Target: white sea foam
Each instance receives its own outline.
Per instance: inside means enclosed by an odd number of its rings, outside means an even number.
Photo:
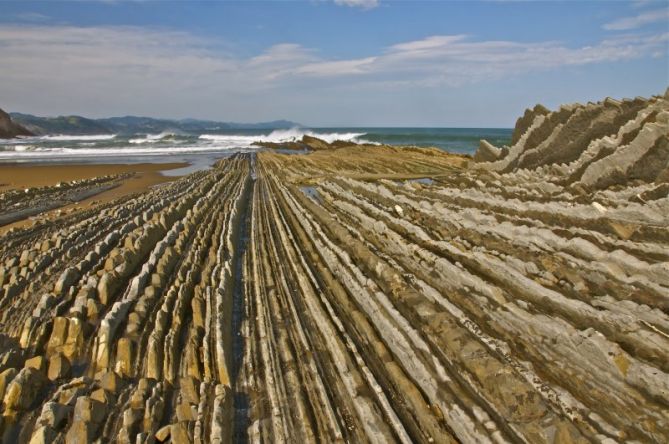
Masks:
[[[40,140],[49,141],[92,141],[109,140],[114,139],[117,135],[108,135],[102,134],[100,135],[51,135],[43,136],[39,137]]]
[[[366,142],[359,137],[366,135],[363,133],[356,133],[352,132],[346,133],[322,133],[296,128],[285,130],[275,130],[268,134],[262,135],[233,135],[211,134],[204,134],[199,137],[202,140],[213,141],[227,146],[250,147],[255,142],[266,142],[279,143],[292,142],[301,140],[303,136],[307,135],[312,137],[316,137],[325,141],[331,143],[337,140],[359,142]]]
[[[12,152],[10,153],[21,152],[32,151],[36,149],[37,148],[33,145],[17,144],[0,144],[0,152]]]
[[[177,134],[170,132],[163,132],[159,134],[148,134],[142,138],[134,138],[129,140],[129,143],[133,144],[137,144],[154,143],[159,142],[165,139],[173,138]]]
[[[218,145],[189,145],[191,146],[145,147],[131,146],[107,148],[79,148],[57,147],[38,147],[30,151],[0,151],[0,160],[42,159],[77,158],[89,158],[94,157],[99,158],[112,157],[180,155],[211,153],[221,153],[234,151],[241,149],[237,147],[229,148]]]
[[[63,135],[38,137],[11,141],[0,144],[0,160],[26,160],[91,158],[98,157],[103,158],[127,156],[155,156],[227,153],[238,151],[250,151],[262,149],[253,142],[268,142],[281,143],[301,140],[304,135],[316,137],[331,143],[337,140],[368,143],[360,137],[366,134],[362,132],[323,132],[295,128],[287,130],[276,130],[262,134],[204,134],[195,139],[187,135],[182,136],[172,133],[148,134],[142,137],[127,138],[114,135],[72,136]],[[98,142],[114,139],[113,144],[107,143],[98,146]],[[54,142],[61,142],[56,147]]]

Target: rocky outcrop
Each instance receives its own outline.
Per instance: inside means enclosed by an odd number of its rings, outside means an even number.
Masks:
[[[539,104],[519,119],[513,134],[511,146],[500,150],[483,141],[475,156],[480,168],[501,173],[511,173],[522,169],[542,175],[553,183],[570,184],[587,189],[601,189],[616,185],[623,185],[636,180],[647,182],[661,182],[669,180],[669,89],[666,94],[648,99],[637,98],[632,100],[627,99],[620,101],[609,99],[596,103],[566,105],[551,113]]]
[[[481,140],[479,147],[474,156],[474,160],[478,162],[491,162],[496,160],[500,158],[503,154],[503,149],[498,148],[494,146],[485,140]]]
[[[19,136],[30,136],[34,134],[32,133],[22,126],[12,120],[9,114],[0,109],[0,139],[6,139],[13,138]]]
[[[347,147],[358,146],[355,142],[336,140],[330,143],[324,140],[308,135],[304,135],[301,140],[297,141],[275,142],[256,141],[253,145],[266,148],[281,150],[319,151],[324,150],[328,150]]]
[[[666,185],[637,179],[607,186],[613,165],[603,162],[598,175],[589,161],[571,183],[561,167],[518,168],[504,173],[479,167],[505,160],[470,165],[471,157],[450,155],[436,149],[346,146],[297,156],[268,151],[229,157],[208,171],[197,172],[156,189],[5,234],[0,240],[0,432],[4,442],[423,442],[533,442],[666,442],[669,438],[669,199]],[[635,158],[656,159],[666,146],[645,143],[656,139],[663,111],[650,109],[596,143],[588,153],[611,152],[624,178],[634,174]],[[554,122],[568,122],[573,109],[563,114],[538,114],[530,127],[548,133]],[[536,136],[522,136],[519,143],[542,145]]]

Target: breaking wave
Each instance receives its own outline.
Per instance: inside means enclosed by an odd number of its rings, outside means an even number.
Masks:
[[[172,132],[163,132],[159,134],[148,134],[141,138],[135,138],[129,139],[128,143],[134,144],[157,143],[163,141],[174,141],[177,135]]]
[[[361,132],[340,132],[324,133],[295,128],[287,130],[275,130],[268,134],[250,135],[240,135],[204,134],[199,137],[201,140],[205,140],[223,144],[227,146],[251,147],[254,142],[263,142],[282,143],[298,141],[305,135],[318,138],[330,143],[338,140],[364,143],[368,142],[359,138],[367,133]]]
[[[113,139],[117,136],[116,134],[110,135],[100,134],[102,135],[51,135],[43,136],[39,137],[40,140],[49,141],[94,141],[109,140]]]
[[[511,140],[512,129],[471,128],[293,128],[280,130],[246,129],[207,134],[172,132],[168,130],[158,133],[79,135],[32,136],[0,141],[0,160],[35,161],[45,161],[63,159],[83,159],[94,162],[96,158],[123,160],[129,157],[147,157],[196,158],[198,154],[212,158],[240,151],[254,151],[262,149],[255,142],[287,143],[301,140],[306,135],[318,138],[330,143],[338,140],[369,144],[377,144],[431,146],[454,152],[473,154],[478,146],[478,141],[483,138],[498,146],[502,146]]]

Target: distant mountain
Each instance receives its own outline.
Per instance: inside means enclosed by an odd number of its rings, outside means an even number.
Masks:
[[[10,113],[12,119],[23,126],[36,135],[55,134],[83,135],[100,134],[106,134],[113,133],[109,129],[95,120],[77,116],[39,117],[30,114],[14,113]]]
[[[33,135],[30,131],[21,125],[13,121],[9,114],[0,109],[0,138],[12,138],[18,136],[28,136]]]
[[[124,134],[174,132],[196,133],[205,132],[212,132],[239,129],[288,129],[301,126],[297,123],[284,120],[256,123],[239,123],[221,122],[191,119],[176,120],[131,116],[117,117],[98,119],[90,119],[78,116],[40,117],[28,114],[16,113],[10,113],[12,119],[37,135],[54,134],[85,135],[100,134]]]

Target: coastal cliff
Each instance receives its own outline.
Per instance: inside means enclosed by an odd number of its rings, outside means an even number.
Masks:
[[[34,134],[19,124],[14,122],[11,118],[9,114],[0,109],[0,139],[6,139],[13,138],[19,136],[30,136]]]
[[[668,442],[669,436],[669,189],[666,182],[667,97],[564,106],[553,112],[538,106],[520,118],[510,148],[485,144],[477,160],[428,148],[334,145],[302,155],[266,151],[224,158],[208,171],[199,171],[152,190],[76,211],[56,219],[37,216],[32,225],[9,231],[0,238],[0,432],[4,442],[190,442],[517,443]],[[106,179],[1,193],[4,208],[32,211],[33,204],[107,185],[119,178]]]

